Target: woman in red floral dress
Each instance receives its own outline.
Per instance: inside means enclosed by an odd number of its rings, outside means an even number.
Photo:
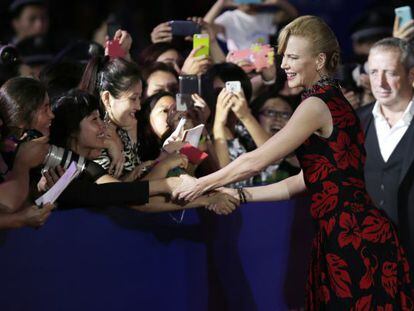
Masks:
[[[337,83],[328,77],[335,71],[339,61],[339,45],[332,31],[321,19],[311,16],[303,16],[295,20],[284,28],[279,37],[279,52],[284,54],[282,64],[287,76],[289,87],[305,87],[303,100],[286,126],[259,148],[240,157],[219,171],[196,180],[184,176],[181,186],[174,192],[178,198],[190,200],[204,192],[251,176],[295,150],[303,172],[273,185],[243,189],[248,201],[264,201],[285,200],[307,190],[312,200],[310,212],[317,225],[317,232],[314,239],[307,288],[306,310],[413,310],[408,264],[394,226],[383,212],[374,206],[365,188],[363,170],[365,161],[364,138],[358,119],[351,106],[342,94]]]

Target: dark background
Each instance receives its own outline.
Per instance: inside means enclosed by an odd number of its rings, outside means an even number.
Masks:
[[[110,13],[114,13],[121,18],[123,27],[131,33],[134,40],[135,50],[140,50],[149,43],[149,35],[153,27],[161,22],[173,19],[184,19],[189,16],[203,16],[214,3],[214,0],[153,0],[149,1],[127,0],[91,0],[65,1],[49,0],[50,22],[50,28],[53,33],[59,35],[62,39],[81,38],[90,39],[94,31]],[[379,6],[387,6],[392,14],[393,8],[403,5],[412,5],[414,1],[404,0],[290,0],[298,9],[301,15],[308,14],[322,16],[334,30],[340,41],[345,58],[349,55],[351,50],[350,33],[350,26],[365,12]],[[9,0],[1,0],[0,5],[0,40],[4,43],[11,37],[10,18],[8,12]]]

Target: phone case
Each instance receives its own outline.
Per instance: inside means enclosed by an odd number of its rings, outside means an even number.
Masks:
[[[399,19],[399,26],[402,27],[412,19],[412,15],[411,8],[408,6],[403,6],[405,7],[400,7],[395,9],[395,13],[396,15]]]
[[[196,53],[195,52],[195,57],[204,55],[205,56],[209,56],[210,44],[209,35],[207,34],[194,34],[193,39],[193,49],[195,49],[201,46],[203,46],[203,48]]]
[[[242,63],[241,67],[244,71],[248,73],[254,70],[261,70],[269,67],[274,64],[274,57],[275,53],[273,48],[269,45],[254,44],[250,48],[242,50],[230,52],[229,57],[229,62],[240,64]]]
[[[198,77],[195,75],[183,75],[179,76],[179,93],[183,94],[187,94],[191,95],[196,93],[199,94],[199,89],[198,85],[199,85],[198,81]]]
[[[200,33],[201,29],[199,25],[192,21],[188,21],[175,20],[168,22],[171,27],[172,34],[175,36],[192,36],[195,34]]]
[[[240,81],[227,81],[225,85],[226,86],[226,90],[233,93],[237,93],[241,91],[241,85]]]
[[[125,57],[126,53],[121,46],[119,42],[119,40],[111,40],[107,42],[108,54],[110,58]]]

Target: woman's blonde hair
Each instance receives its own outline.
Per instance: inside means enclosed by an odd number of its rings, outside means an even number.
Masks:
[[[312,46],[313,53],[316,55],[323,52],[326,56],[325,69],[330,73],[334,73],[336,70],[340,60],[340,50],[338,42],[335,35],[328,25],[321,19],[319,17],[307,15],[308,16],[302,16],[297,18],[283,28],[278,37],[278,53],[282,54],[285,52],[288,40],[289,40],[290,36],[299,36],[308,39]]]

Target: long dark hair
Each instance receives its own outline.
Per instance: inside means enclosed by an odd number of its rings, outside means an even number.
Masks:
[[[137,83],[143,81],[140,70],[137,64],[126,60],[122,58],[117,58],[111,59],[107,56],[104,57],[100,56],[96,56],[89,61],[83,74],[81,81],[79,85],[79,89],[93,94],[99,98],[101,92],[108,91],[114,97],[118,99],[122,92],[128,91],[133,86]]]
[[[164,97],[169,96],[175,99],[175,97],[172,93],[161,91],[145,99],[141,106],[142,107],[138,114],[138,140],[140,143],[139,154],[141,161],[154,160],[159,156],[162,145],[162,140],[154,132],[150,123],[150,115],[152,110],[160,99]]]
[[[79,90],[71,90],[56,100],[53,106],[53,111],[55,115],[50,132],[50,143],[62,147],[66,148],[70,147],[70,141],[72,136],[80,131],[80,124],[82,120],[92,114],[95,110],[99,110],[100,105],[98,99],[93,95],[87,92]]]
[[[13,134],[20,135],[23,133],[16,133],[20,130],[29,129],[37,109],[42,105],[47,95],[46,89],[42,83],[32,78],[24,77],[18,77],[8,80],[0,89],[0,116],[3,122],[1,138]]]
[[[143,67],[147,67],[150,66],[157,61],[157,58],[164,53],[170,50],[175,50],[179,54],[180,54],[178,48],[174,45],[171,43],[163,42],[159,42],[161,43],[157,43],[150,45],[143,50],[140,54],[138,60],[139,64]]]

